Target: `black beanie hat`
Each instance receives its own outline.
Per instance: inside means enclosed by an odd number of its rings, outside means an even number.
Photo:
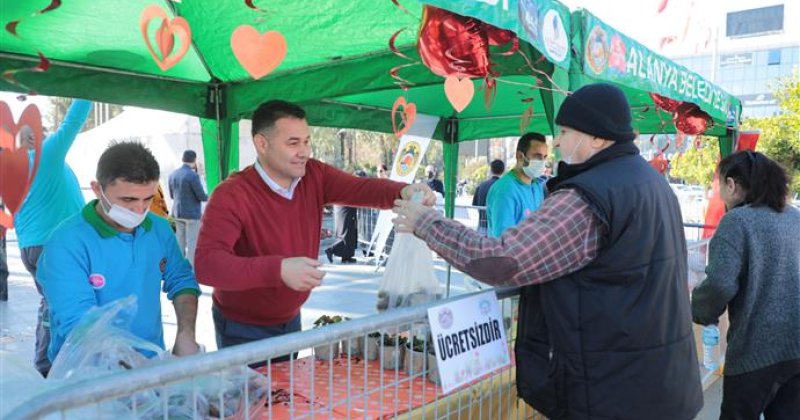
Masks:
[[[556,117],[556,124],[572,128],[593,136],[617,142],[629,142],[634,140],[637,136],[631,125],[631,112],[629,104],[622,90],[612,85],[604,83],[597,83],[584,86],[574,92],[564,100]]]

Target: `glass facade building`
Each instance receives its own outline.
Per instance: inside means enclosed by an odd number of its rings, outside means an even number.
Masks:
[[[725,26],[718,33],[724,47],[715,53],[706,52],[702,54],[671,58],[675,61],[711,80],[742,100],[744,118],[772,116],[780,112],[776,101],[771,92],[771,88],[778,78],[785,77],[800,69],[800,39],[792,40],[790,36],[785,36],[785,25],[793,20],[784,15],[784,5],[778,4],[765,7],[727,12],[724,22]],[[775,43],[776,36],[782,41]]]

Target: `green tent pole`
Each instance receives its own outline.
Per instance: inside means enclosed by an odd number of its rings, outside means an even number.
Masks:
[[[453,219],[454,215],[455,195],[457,183],[458,159],[458,152],[459,148],[458,137],[458,119],[451,118],[446,121],[445,130],[445,140],[443,145],[444,161],[444,177],[445,199],[445,216]],[[452,268],[448,262],[447,267],[446,297],[449,297],[450,293]]]
[[[238,169],[239,159],[239,139],[238,121],[230,119],[223,119],[218,123],[221,145],[223,154],[221,160],[221,174],[223,180]]]
[[[458,140],[458,120],[455,118],[451,118],[446,121],[445,132],[445,140],[443,145],[444,161],[445,216],[449,218],[454,218],[454,206],[456,194],[458,162],[458,153],[459,147]]]
[[[718,138],[720,153],[720,157],[724,158],[733,153],[734,144],[734,140],[736,137],[736,131],[728,128],[725,135]]]
[[[218,138],[217,122],[212,119],[201,118],[200,120],[204,159],[205,165],[205,176],[209,194],[218,185],[221,180],[221,171],[220,152]]]
[[[570,85],[570,80],[568,71],[555,65],[552,76],[553,83],[546,83],[546,86],[553,90],[541,90],[542,102],[544,106],[545,114],[550,130],[550,134],[555,138],[558,134],[556,130],[555,117],[566,97],[560,90],[566,91]]]

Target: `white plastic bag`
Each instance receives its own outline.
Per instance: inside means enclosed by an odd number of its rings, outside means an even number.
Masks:
[[[410,234],[398,233],[395,237],[388,263],[379,287],[377,309],[381,311],[393,308],[410,306],[436,300],[442,298],[442,292],[437,278],[434,272],[431,251],[423,241]]]
[[[148,362],[148,358],[163,359],[168,354],[158,346],[134,335],[129,331],[130,325],[137,311],[137,299],[132,295],[98,307],[94,307],[85,314],[68,335],[53,363],[47,379],[60,380],[90,378],[105,373],[136,368]]]

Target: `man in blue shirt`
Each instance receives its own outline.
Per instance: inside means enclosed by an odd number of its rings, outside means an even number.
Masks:
[[[201,203],[209,199],[204,190],[197,172],[196,153],[192,150],[186,150],[183,154],[183,165],[172,173],[169,178],[169,192],[173,202],[172,214],[175,219],[178,242],[182,255],[186,256],[190,263],[194,265],[194,255],[199,231],[201,214]]]
[[[505,171],[505,164],[502,160],[496,159],[490,163],[490,178],[482,182],[476,189],[472,204],[474,206],[486,206],[488,194],[494,183],[502,176]],[[479,222],[478,231],[485,236],[488,231],[488,223],[485,209],[481,209],[479,212]]]
[[[516,163],[513,169],[500,178],[492,187],[487,198],[487,208],[488,232],[490,237],[499,237],[505,229],[516,225],[526,217],[537,210],[544,199],[544,183],[537,179],[543,173],[548,155],[548,149],[545,138],[542,134],[533,132],[524,134],[518,141],[516,151]]]
[[[90,183],[97,199],[90,202],[77,214],[69,218],[54,231],[45,245],[39,262],[38,277],[50,308],[52,336],[48,352],[49,360],[54,360],[69,333],[85,313],[93,307],[132,295],[137,297],[138,309],[130,328],[134,335],[164,347],[160,302],[160,288],[173,302],[178,323],[173,353],[180,356],[196,353],[195,326],[199,289],[190,265],[180,252],[174,235],[166,219],[147,214],[158,184],[159,167],[151,152],[139,143],[124,142],[111,145],[100,157],[96,174],[97,180]]]
[[[92,109],[92,102],[76,99],[71,104],[59,129],[44,140],[37,172],[24,201],[19,210],[14,216],[14,225],[24,266],[36,281],[37,275],[37,262],[43,246],[52,232],[62,221],[79,212],[85,203],[76,176],[65,161],[66,156]],[[45,377],[49,371],[51,364],[47,357],[47,350],[50,339],[47,299],[41,298],[36,329],[35,367]],[[29,160],[33,166],[35,141],[33,131],[25,125],[19,132],[23,146],[29,149]],[[42,294],[40,285],[35,281],[38,292]]]

